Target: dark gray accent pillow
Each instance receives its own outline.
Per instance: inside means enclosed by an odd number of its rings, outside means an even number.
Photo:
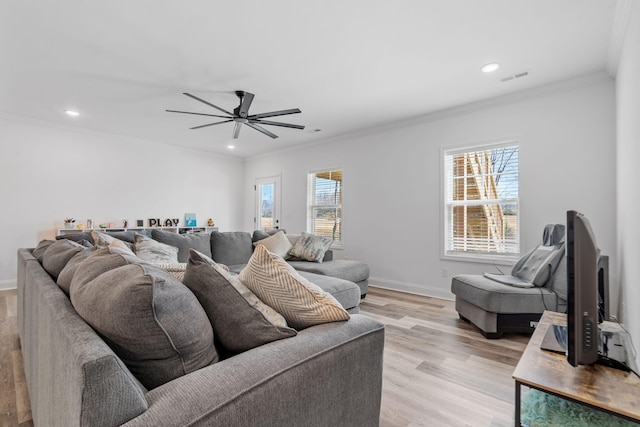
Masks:
[[[153,230],[152,231],[152,238],[157,241],[165,244],[173,246],[178,248],[178,263],[186,263],[189,257],[189,249],[192,248],[204,254],[209,257],[211,257],[211,238],[210,233],[201,233],[181,234],[170,232],[163,230]]]
[[[44,253],[42,261],[43,268],[56,280],[63,269],[71,258],[84,249],[84,247],[78,243],[67,239],[58,240],[51,244]]]
[[[237,353],[277,340],[294,336],[298,333],[285,325],[286,321],[282,316],[263,303],[235,276],[231,275],[206,256],[191,249],[183,283],[193,292],[204,309],[212,325],[216,339],[224,349],[230,352]],[[267,317],[281,325],[276,327]]]
[[[273,229],[268,231],[260,230],[254,230],[252,238],[252,242],[256,242],[260,240],[262,240],[271,236],[275,234],[280,231],[282,231],[286,234],[286,230],[282,229]]]
[[[215,262],[224,264],[229,266],[231,265],[246,264],[252,256],[253,248],[251,234],[247,232],[219,232],[215,231],[211,233],[211,248],[212,258]]]
[[[88,281],[77,279],[84,266],[84,262],[77,271],[71,286],[71,301],[76,310],[85,321],[97,331],[146,388],[152,389],[181,376],[218,361],[218,356],[213,343],[213,331],[206,314],[191,291],[177,281],[167,272],[147,264],[129,264],[109,270]]]
[[[136,232],[134,231],[105,231],[106,234],[123,241],[130,243],[135,243],[135,236]]]
[[[49,247],[50,245],[54,243],[54,240],[48,240],[44,239],[46,240],[41,240],[31,254],[42,264],[44,254]]]
[[[64,291],[67,296],[69,295],[71,283],[74,275],[78,267],[81,263],[98,249],[97,247],[93,246],[84,249],[73,256],[67,263],[60,273],[57,279],[57,283],[60,288]]]
[[[75,233],[76,232],[72,233],[64,234],[56,236],[56,240],[68,239],[76,242],[81,243],[83,240],[86,241],[93,243],[93,241],[91,237],[91,234],[87,232],[79,232]]]

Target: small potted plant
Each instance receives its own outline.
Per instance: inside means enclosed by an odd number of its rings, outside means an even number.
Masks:
[[[65,228],[68,229],[73,229],[75,225],[75,219],[73,218],[65,218],[64,223]]]

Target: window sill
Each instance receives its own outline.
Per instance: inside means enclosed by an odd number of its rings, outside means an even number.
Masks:
[[[469,254],[445,254],[441,255],[441,260],[452,261],[479,263],[498,265],[506,265],[511,266],[517,262],[520,257],[518,254],[501,256],[499,255],[491,255]]]

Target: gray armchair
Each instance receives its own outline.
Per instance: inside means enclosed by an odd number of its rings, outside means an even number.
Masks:
[[[459,275],[452,278],[451,290],[456,296],[455,306],[461,319],[470,322],[479,328],[484,336],[489,339],[499,338],[505,333],[513,333],[532,332],[543,311],[548,310],[560,312],[566,312],[566,263],[564,255],[564,242],[565,226],[561,224],[551,224],[544,227],[542,243],[522,257],[513,267],[510,275],[486,274],[480,275]]]

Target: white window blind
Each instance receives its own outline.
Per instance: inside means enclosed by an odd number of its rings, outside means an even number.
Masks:
[[[507,144],[495,145],[458,150],[444,151],[444,200],[444,251],[445,255],[502,256],[510,257],[519,254],[519,154],[517,142]]]
[[[342,242],[342,200],[343,190],[342,169],[331,169],[309,173],[308,178],[308,219],[307,226],[308,232],[316,235],[331,238],[334,242],[334,246],[340,246]]]

